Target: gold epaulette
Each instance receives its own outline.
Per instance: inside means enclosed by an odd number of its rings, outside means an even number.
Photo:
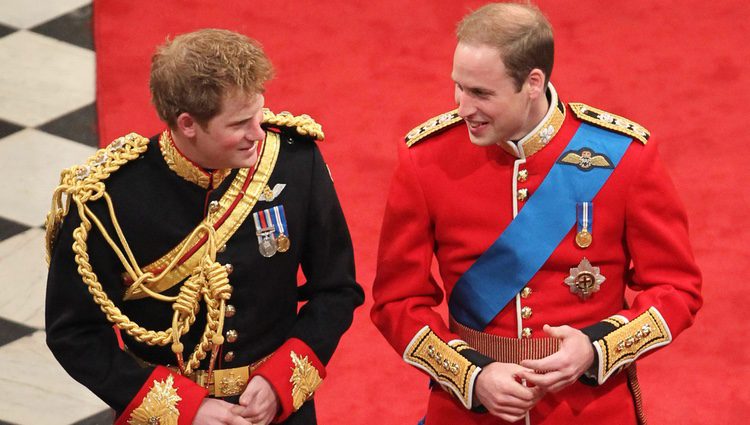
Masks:
[[[568,103],[575,116],[583,121],[629,136],[636,139],[645,144],[650,136],[650,132],[640,125],[632,121],[625,118],[582,103]]]
[[[458,114],[456,109],[432,118],[426,121],[413,129],[404,137],[408,148],[431,135],[448,128],[462,121],[462,119]]]
[[[84,165],[75,165],[62,171],[59,185],[53,194],[52,207],[46,218],[46,243],[47,261],[49,265],[51,253],[61,223],[68,211],[73,197],[77,198],[82,202],[99,199],[103,194],[105,189],[102,182],[127,162],[137,158],[148,149],[149,140],[135,133],[131,133],[115,140],[107,146],[98,150],[85,161]],[[63,206],[63,193],[67,197]]]
[[[311,137],[317,140],[321,141],[325,138],[321,125],[316,122],[313,118],[306,114],[295,116],[290,113],[285,111],[275,114],[267,108],[263,108],[263,123],[281,127],[286,127],[295,129],[298,134]]]

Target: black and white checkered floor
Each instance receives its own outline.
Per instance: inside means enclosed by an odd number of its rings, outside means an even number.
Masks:
[[[95,106],[95,61],[91,28],[92,0],[1,0],[0,5],[0,167],[6,177],[0,181],[0,313],[0,383],[4,389],[0,401],[0,424],[84,424],[91,425],[112,423],[112,413],[97,397],[71,379],[57,363],[45,345],[44,320],[44,299],[46,272],[43,243],[43,222],[61,169],[80,162],[93,152],[97,144]]]

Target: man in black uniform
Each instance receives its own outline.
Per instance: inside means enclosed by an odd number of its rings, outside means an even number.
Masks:
[[[350,326],[354,309],[363,302],[363,291],[355,280],[351,240],[328,170],[314,141],[323,137],[320,126],[309,117],[264,110],[263,85],[272,75],[272,66],[259,46],[247,37],[225,30],[203,30],[179,36],[161,46],[152,59],[150,86],[155,107],[168,129],[150,140],[133,133],[116,140],[80,165],[64,170],[47,223],[47,246],[50,265],[46,302],[47,344],[66,371],[117,411],[116,424],[267,424],[272,421],[293,424],[316,423],[312,395],[325,376],[325,368],[343,332]],[[307,283],[296,284],[300,265]]]

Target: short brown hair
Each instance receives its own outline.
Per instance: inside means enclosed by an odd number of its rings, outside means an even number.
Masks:
[[[491,3],[467,15],[459,24],[457,30],[458,41],[463,43],[488,45],[497,49],[510,76],[515,81],[517,89],[520,90],[529,73],[536,67],[545,73],[545,84],[549,82],[554,60],[554,44],[552,27],[546,18],[537,7],[529,4],[509,3]]]
[[[231,31],[218,29],[204,29],[180,35],[158,47],[152,58],[150,77],[150,89],[153,103],[161,119],[171,127],[175,127],[177,117],[184,112],[191,114],[201,125],[205,125],[208,121],[220,112],[222,99],[228,92],[238,89],[248,93],[263,93],[264,83],[273,77],[273,67],[259,44],[248,37]]]

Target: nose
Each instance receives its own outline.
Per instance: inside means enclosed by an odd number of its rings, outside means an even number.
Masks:
[[[261,126],[259,121],[258,123],[253,123],[246,136],[249,140],[256,141],[263,140],[265,137],[265,132]]]
[[[456,90],[455,98],[458,109],[458,114],[461,118],[465,118],[469,117],[476,112],[476,108],[473,104],[472,99],[460,90]]]

